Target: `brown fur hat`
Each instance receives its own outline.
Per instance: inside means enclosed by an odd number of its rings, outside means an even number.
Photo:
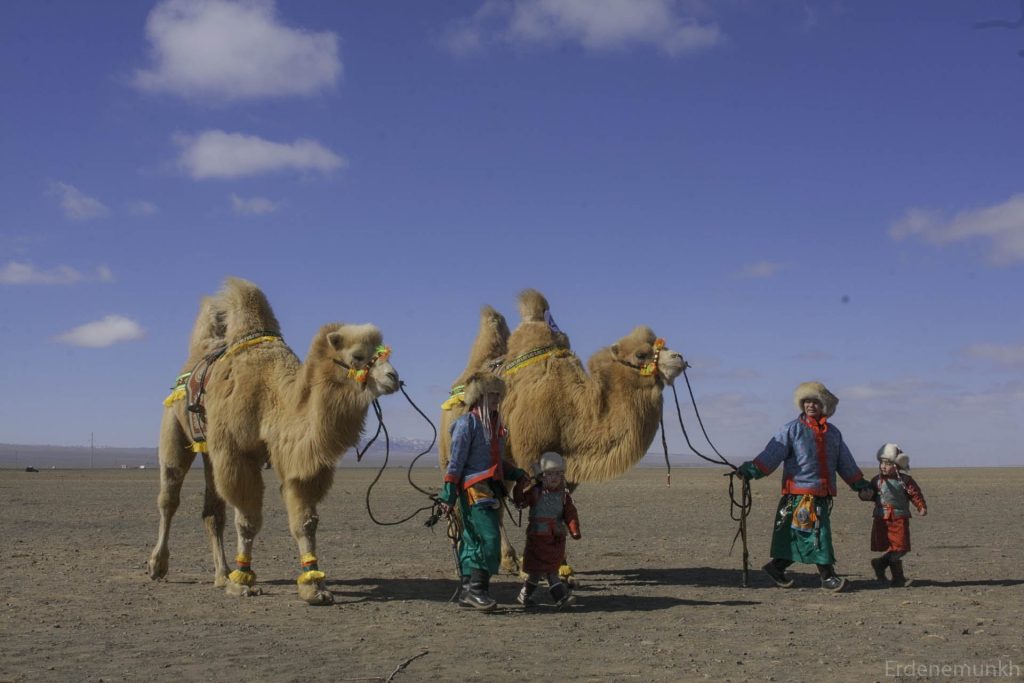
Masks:
[[[497,393],[503,398],[506,392],[505,382],[499,377],[489,370],[481,370],[472,374],[465,382],[464,397],[464,401],[467,406],[473,406],[480,402],[488,393]]]
[[[835,412],[839,399],[833,394],[820,382],[814,381],[801,383],[796,389],[794,393],[794,402],[798,410],[802,412],[803,408],[802,403],[806,400],[816,400],[821,403],[823,414],[827,417],[831,417]]]

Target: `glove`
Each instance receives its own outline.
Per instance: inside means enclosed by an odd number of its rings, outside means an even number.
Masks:
[[[860,500],[865,501],[872,501],[874,497],[874,491],[869,488],[863,488],[858,491],[858,496]]]
[[[516,506],[521,509],[525,506],[526,500],[526,492],[530,487],[532,483],[532,479],[524,473],[516,482],[512,492],[513,501]]]
[[[726,473],[726,477],[734,474],[741,477],[746,481],[748,481],[759,478],[761,474],[752,461],[747,461],[731,472]]]

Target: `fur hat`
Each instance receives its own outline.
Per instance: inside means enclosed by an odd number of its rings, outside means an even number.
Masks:
[[[541,455],[539,462],[539,469],[540,473],[556,471],[560,471],[564,472],[565,467],[563,457],[556,452],[546,452]]]
[[[482,370],[472,374],[465,382],[464,397],[465,404],[471,407],[477,404],[490,393],[496,393],[503,398],[507,390],[503,380],[492,372],[488,370]]]
[[[798,410],[803,411],[803,401],[808,400],[817,400],[822,406],[823,414],[827,417],[832,416],[836,409],[839,399],[826,388],[821,382],[814,381],[801,383],[796,389],[794,393],[794,402]]]
[[[901,448],[898,444],[890,443],[885,443],[878,451],[876,456],[879,462],[887,461],[893,463],[901,470],[909,470],[909,457]]]

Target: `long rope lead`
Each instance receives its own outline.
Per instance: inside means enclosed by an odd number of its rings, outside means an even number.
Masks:
[[[729,478],[730,518],[739,524],[730,549],[730,555],[738,537],[742,542],[742,587],[749,587],[749,554],[747,540],[747,518],[752,507],[752,497],[749,480],[740,474],[738,468],[721,454],[710,439],[702,421],[688,376],[684,367],[683,374],[698,423],[705,439],[718,458],[712,458],[703,454],[694,447],[690,440],[683,420],[675,386],[671,384],[674,398],[677,417],[686,442],[691,451],[703,460],[715,464],[724,465],[732,470],[726,474]],[[735,480],[737,476],[741,481],[740,494],[738,499],[735,490]],[[667,462],[667,445],[665,448]]]

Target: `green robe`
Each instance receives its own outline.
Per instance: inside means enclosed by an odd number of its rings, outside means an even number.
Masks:
[[[783,495],[780,500],[773,530],[770,557],[801,563],[821,565],[831,565],[835,563],[835,557],[831,534],[830,517],[831,498],[826,497],[814,497],[814,504],[818,518],[818,527],[810,532],[792,527],[794,507],[801,501],[802,495]]]

